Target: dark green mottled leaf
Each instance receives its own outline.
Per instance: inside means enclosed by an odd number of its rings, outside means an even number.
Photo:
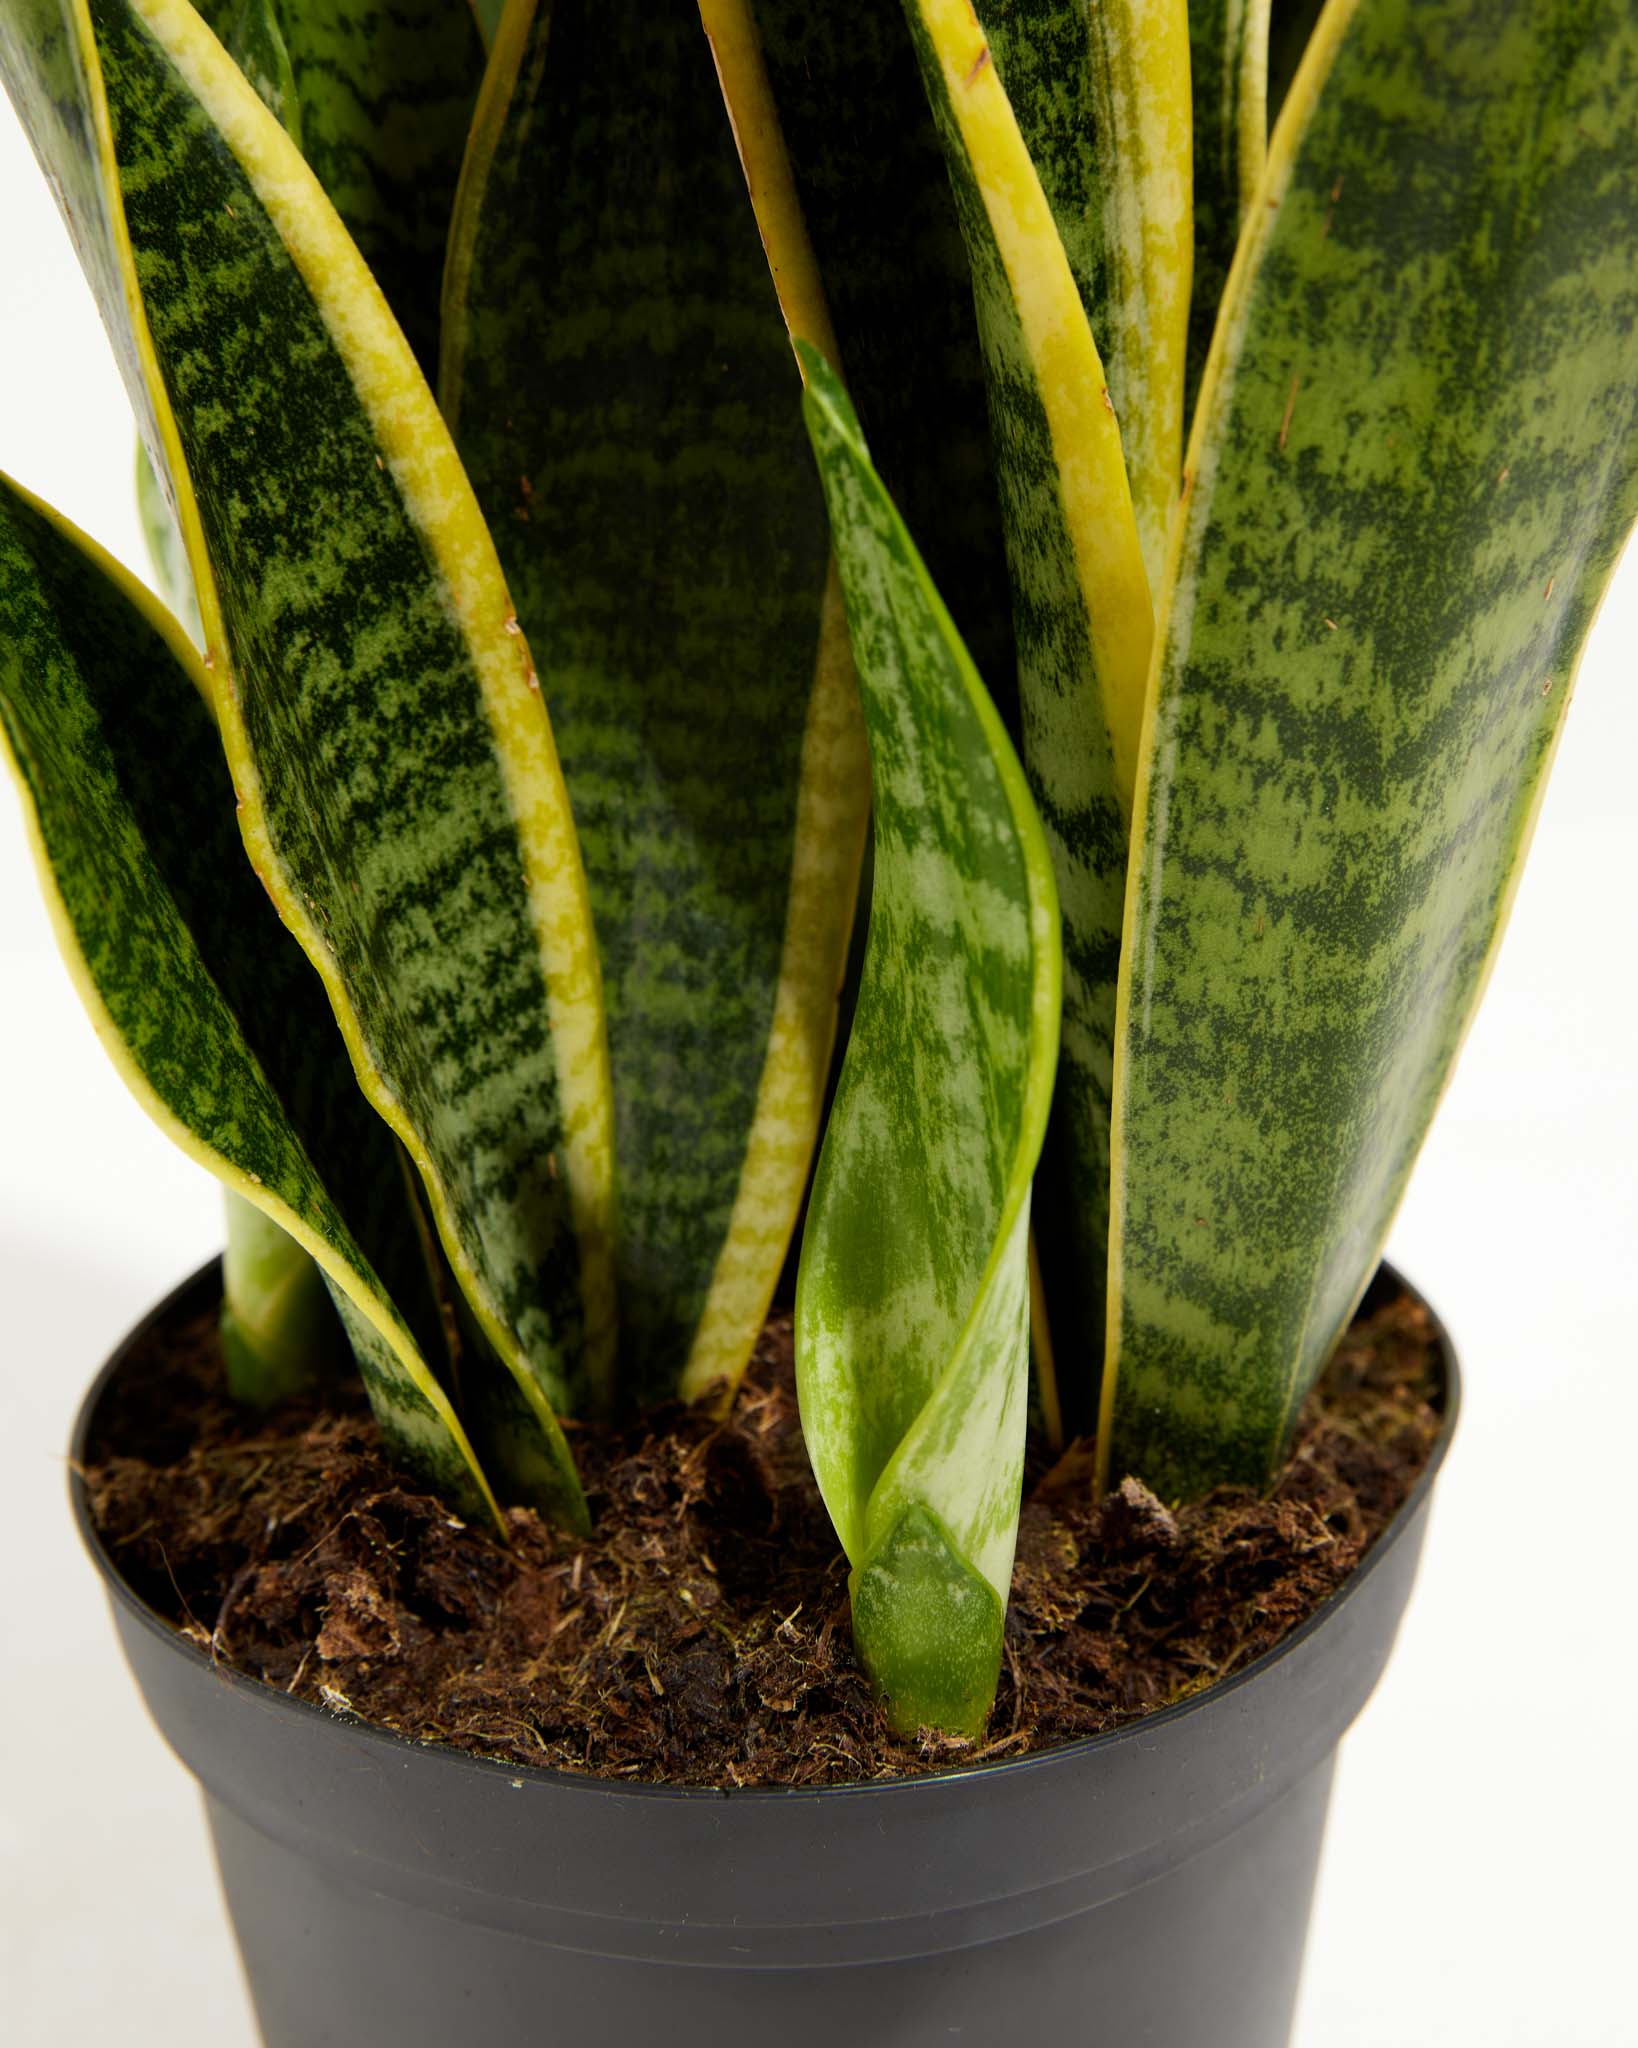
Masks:
[[[1036,1222],[1054,1340],[1072,1424],[1086,1426],[1102,1348],[1108,1217],[1109,1106],[1118,958],[1131,800],[1153,630],[1150,594],[1116,421],[1104,394],[1104,373],[1065,248],[980,27],[962,0],[908,0],[924,77],[945,148],[970,257],[993,416],[1017,637],[1024,759],[1052,852],[1063,913],[1065,964],[1063,1038],[1052,1128],[1040,1178]]]
[[[1151,581],[1158,583],[1181,478],[1185,344],[1190,302],[1190,9],[1180,0],[975,0],[976,13],[1052,213],[1099,352],[1120,434],[1144,559]]]
[[[829,312],[842,370],[885,481],[927,550],[928,563],[1009,727],[1016,731],[1016,668],[999,511],[967,262],[940,151],[904,22],[895,6],[874,0],[707,0],[700,11],[714,35],[743,16],[752,19]],[[744,103],[743,79],[729,73],[723,83],[742,138],[753,130],[754,111]],[[914,403],[907,403],[907,365],[913,365]]]
[[[1325,0],[1268,0],[1267,63],[1266,101],[1268,124],[1271,129],[1285,102],[1299,65],[1325,5]]]
[[[485,37],[468,0],[212,0],[200,10],[302,151],[362,253],[429,378],[436,368],[441,280],[460,166],[483,72]]]
[[[486,49],[492,45],[496,37],[507,0],[467,0]]]
[[[1242,222],[1253,201],[1265,162],[1268,119],[1268,51],[1270,0],[1188,0],[1193,113],[1194,260],[1188,341],[1187,400],[1192,408]]]
[[[1600,0],[1530,0],[1479,9],[1466,0],[1332,0],[1275,133],[1267,179],[1202,392],[1182,553],[1165,615],[1129,900],[1116,1091],[1115,1228],[1104,1463],[1175,1494],[1230,1477],[1260,1483],[1281,1455],[1296,1410],[1365,1286],[1498,943],[1587,627],[1638,502],[1638,15]]]
[[[481,1511],[488,1492],[459,1425],[425,1361],[424,1342],[391,1299],[380,1274],[404,1267],[391,1230],[400,1170],[392,1137],[352,1084],[322,990],[244,861],[233,817],[233,796],[193,653],[180,631],[124,573],[12,486],[0,482],[0,721],[65,958],[107,1049],[136,1097],[174,1140],[310,1251],[348,1313],[373,1407],[393,1451],[451,1497]]]
[[[338,1332],[319,1266],[266,1213],[226,1186],[223,1191],[225,1235],[220,1330],[229,1391],[238,1399],[264,1404],[312,1381],[333,1351]],[[167,498],[145,447],[138,441],[136,456],[136,496],[144,537],[160,595],[196,647],[203,646],[203,632],[185,549]],[[344,1046],[337,1035],[332,1051],[340,1085],[352,1087]]]
[[[493,549],[437,410],[359,258],[288,139],[183,0],[101,0],[66,14],[92,119],[57,120],[46,41],[1,44],[11,86],[44,154],[66,150],[65,180],[115,154],[123,206],[101,217],[118,260],[128,228],[143,322],[129,324],[122,267],[103,307],[173,481],[204,622],[215,702],[253,863],[327,985],[363,1087],[415,1158],[451,1265],[559,1461],[563,1511],[582,1511],[552,1409],[606,1398],[612,1364],[612,1133],[598,976],[584,877],[543,705]]]
[[[994,1693],[1018,1515],[1027,1402],[1029,1190],[1053,1084],[1060,986],[1057,908],[1049,854],[1009,740],[869,459],[841,385],[806,346],[807,416],[829,502],[871,747],[875,865],[871,919],[857,1012],[814,1185],[797,1293],[797,1364],[804,1433],[817,1477],[851,1564],[855,1642],[895,1726],[981,1727]]]
[[[829,545],[824,504],[803,433],[789,348],[700,23],[691,8],[658,18],[644,0],[562,0],[512,7],[495,50],[463,189],[446,309],[443,405],[492,528],[541,676],[587,863],[607,1001],[615,1110],[622,1379],[643,1396],[738,1380],[760,1331],[808,1175],[817,1132],[868,803],[868,773],[840,602],[825,599]]]

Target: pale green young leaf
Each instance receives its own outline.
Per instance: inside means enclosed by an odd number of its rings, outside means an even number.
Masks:
[[[1567,0],[1478,9],[1465,0],[1331,0],[1281,115],[1208,363],[1188,464],[1194,481],[1167,599],[1141,784],[1122,969],[1103,1467],[1178,1494],[1230,1477],[1260,1484],[1281,1458],[1296,1411],[1365,1286],[1498,945],[1589,623],[1638,503],[1638,16]]]
[[[1047,1117],[1057,1045],[1061,958],[1051,860],[1011,745],[868,455],[845,393],[821,360],[804,346],[805,409],[829,503],[871,748],[875,866],[871,918],[856,1016],[815,1180],[797,1288],[796,1349],[804,1435],[827,1506],[850,1560],[856,1645],[895,1726],[973,1730],[984,1722],[995,1687],[1019,1506],[1027,1402],[1029,1188]]]
[[[230,1188],[223,1189],[226,1235],[222,1259],[223,1292],[220,1331],[227,1389],[236,1400],[263,1407],[330,1375],[345,1347],[320,1267],[271,1215]],[[351,1084],[342,1060],[342,1083]]]

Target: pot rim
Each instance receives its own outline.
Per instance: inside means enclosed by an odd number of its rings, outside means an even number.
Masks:
[[[1446,1459],[1461,1407],[1462,1385],[1457,1355],[1445,1324],[1421,1293],[1384,1259],[1365,1293],[1384,1288],[1404,1292],[1428,1314],[1442,1370],[1441,1428],[1422,1471],[1396,1512],[1347,1579],[1286,1635],[1237,1671],[1178,1701],[1101,1733],[995,1761],[960,1763],[906,1777],[813,1786],[763,1785],[740,1787],[649,1782],[478,1756],[440,1743],[419,1741],[357,1715],[338,1713],[288,1694],[218,1661],[154,1611],[128,1584],[105,1546],[91,1516],[84,1473],[91,1428],[102,1399],[131,1354],[159,1323],[221,1285],[219,1255],[174,1287],[125,1334],[92,1381],[77,1411],[68,1449],[68,1486],[75,1526],[111,1600],[168,1649],[210,1670],[215,1681],[231,1690],[247,1689],[268,1710],[331,1724],[353,1739],[384,1745],[389,1754],[411,1754],[493,1778],[533,1781],[595,1794],[701,1802],[718,1800],[811,1801],[890,1795],[902,1799],[971,1779],[991,1780],[1061,1767],[1144,1738],[1249,1686],[1318,1632],[1364,1582],[1418,1513]]]

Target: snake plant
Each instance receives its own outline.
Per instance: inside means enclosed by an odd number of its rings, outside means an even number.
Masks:
[[[0,485],[0,719],[67,959],[107,1046],[141,1101],[230,1191],[226,1348],[235,1389],[268,1399],[349,1345],[389,1446],[468,1515],[523,1501],[580,1528],[588,1515],[565,1423],[672,1398],[725,1403],[748,1364],[798,1228],[797,1385],[813,1468],[850,1563],[855,1643],[894,1727],[981,1728],[998,1674],[1028,1422],[1096,1435],[1099,1477],[1135,1473],[1172,1498],[1276,1471],[1296,1413],[1363,1290],[1495,953],[1589,624],[1638,501],[1638,17],[1614,0],[680,0],[3,0],[0,69],[63,209],[126,375],[143,445],[145,511],[168,608],[20,487]]]

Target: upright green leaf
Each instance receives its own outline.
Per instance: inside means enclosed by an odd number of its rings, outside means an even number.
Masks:
[[[611,1116],[598,970],[583,871],[537,679],[486,530],[434,403],[360,258],[297,152],[184,0],[99,0],[92,19],[77,0],[61,0],[81,105],[59,105],[60,45],[32,32],[0,43],[11,91],[67,190],[95,193],[117,264],[91,263],[108,319],[173,480],[203,617],[214,698],[253,864],[326,984],[364,1089],[415,1159],[451,1266],[497,1352],[516,1377],[571,1505],[579,1490],[552,1411],[608,1397],[613,1352]]]
[[[267,1212],[230,1189],[224,1189],[226,1235],[222,1258],[223,1291],[220,1332],[228,1391],[238,1401],[262,1407],[329,1376],[344,1346],[322,1271],[301,1245]],[[351,1085],[344,1059],[342,1080]]]
[[[459,173],[484,67],[483,23],[464,0],[207,0],[199,9],[300,149],[353,237],[429,378],[436,368],[441,280]]]
[[[126,1084],[170,1137],[312,1253],[346,1312],[375,1413],[394,1452],[458,1501],[496,1513],[481,1472],[413,1331],[379,1276],[397,1263],[390,1192],[400,1173],[392,1138],[352,1085],[323,993],[244,861],[233,821],[232,790],[203,693],[198,660],[175,623],[124,572],[17,488],[0,479],[0,724],[62,949],[79,992]]]
[[[1065,986],[1061,1066],[1035,1217],[1062,1389],[1075,1425],[1087,1423],[1102,1345],[1109,1172],[1109,1110],[1117,969],[1130,807],[1152,633],[1149,589],[1115,421],[1099,356],[1052,212],[980,27],[964,0],[906,0],[916,46],[945,148],[969,253],[990,391],[1018,640],[1024,759],[1052,852],[1064,919]]]
[[[1295,1411],[1363,1289],[1496,950],[1591,616],[1638,503],[1638,16],[1591,0],[1331,0],[1286,105],[1208,369],[1188,467],[1195,476],[1158,658],[1123,957],[1104,1465],[1176,1494],[1228,1477],[1261,1482],[1281,1455]]]
[[[760,1332],[805,1187],[817,1134],[868,807],[868,770],[839,597],[826,595],[829,533],[797,407],[789,351],[704,36],[692,10],[658,17],[643,0],[518,0],[497,40],[462,192],[446,303],[443,407],[492,528],[540,672],[588,869],[608,1010],[620,1200],[617,1256],[623,1378],[644,1395],[736,1382]]]
[[[806,412],[829,502],[870,740],[876,877],[859,1005],[814,1185],[797,1293],[797,1365],[804,1434],[823,1495],[850,1561],[855,1643],[895,1727],[974,1730],[983,1724],[996,1686],[1018,1513],[1027,1404],[1029,1188],[1051,1096],[1060,988],[1056,901],[1050,859],[1011,745],[868,455],[841,385],[805,347]]]
[[[1185,356],[1192,262],[1190,54],[1192,9],[1179,0],[974,0],[974,10],[1047,200],[1100,353],[1123,450],[1148,578],[1158,583],[1181,479]]]
[[[885,482],[926,547],[929,566],[1010,727],[1016,729],[1016,668],[1001,528],[968,266],[940,151],[905,24],[894,6],[870,0],[699,0],[782,295],[789,276],[789,232],[793,223],[810,245],[828,309],[821,331],[787,302],[793,333],[821,349],[845,377]],[[769,220],[763,174],[771,145],[789,164],[792,204]],[[913,365],[914,403],[906,403],[907,365]]]
[[[1190,61],[1193,101],[1194,266],[1188,337],[1187,399],[1191,405],[1198,387],[1240,229],[1258,188],[1267,154],[1270,0],[1189,0]]]

